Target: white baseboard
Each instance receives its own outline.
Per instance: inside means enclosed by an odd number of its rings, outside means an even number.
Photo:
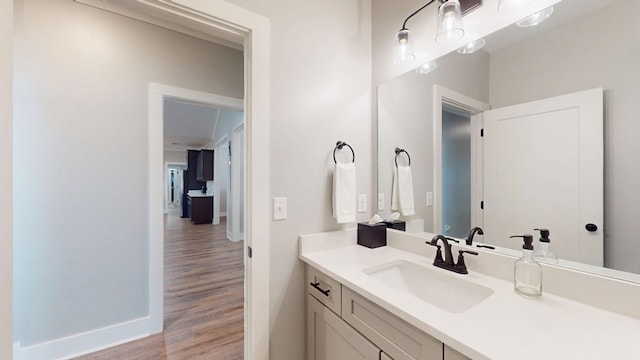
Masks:
[[[233,242],[243,241],[245,238],[245,237],[244,233],[240,233],[239,237],[236,239],[234,239],[232,235],[233,235],[232,232],[227,232],[227,239]]]
[[[14,349],[13,360],[37,360],[68,359],[97,351],[134,340],[149,336],[150,317],[142,318],[66,337],[25,347],[21,347],[20,343],[14,343]]]

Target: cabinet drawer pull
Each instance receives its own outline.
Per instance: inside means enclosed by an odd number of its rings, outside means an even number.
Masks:
[[[310,285],[326,296],[328,297],[330,293],[331,290],[330,289],[324,290],[319,286],[319,282],[314,282],[316,283],[311,282]]]

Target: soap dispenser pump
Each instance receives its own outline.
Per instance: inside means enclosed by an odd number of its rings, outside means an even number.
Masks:
[[[533,252],[533,259],[539,262],[557,264],[558,260],[557,256],[549,250],[550,245],[549,230],[540,228],[542,229],[533,229],[540,232],[540,239],[539,237],[540,248]]]
[[[540,264],[533,259],[532,254],[534,249],[532,244],[533,240],[533,236],[529,234],[511,236],[511,238],[522,238],[524,242],[523,247],[523,256],[514,263],[514,288],[515,292],[522,296],[530,298],[536,298],[542,296],[542,268]]]

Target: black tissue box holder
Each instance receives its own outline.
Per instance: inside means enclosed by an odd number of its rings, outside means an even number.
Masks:
[[[357,236],[357,244],[370,248],[375,248],[387,245],[386,237],[386,233],[387,225],[384,223],[380,223],[371,225],[367,223],[358,223]]]
[[[386,224],[387,228],[403,231],[406,231],[406,222],[404,221],[394,220],[396,221],[385,221],[384,224]]]

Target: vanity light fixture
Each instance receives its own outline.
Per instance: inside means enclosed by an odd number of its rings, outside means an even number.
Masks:
[[[507,14],[508,13],[513,13],[527,8],[536,0],[499,0],[498,5],[498,12]]]
[[[554,11],[554,7],[552,6],[550,7],[535,13],[517,22],[517,26],[522,27],[530,27],[535,26],[541,23],[547,19],[552,15]]]
[[[452,43],[460,40],[464,34],[464,30],[462,24],[462,14],[461,5],[459,0],[438,0],[442,3],[438,11],[438,26],[435,40],[437,43],[444,44]],[[430,0],[423,6],[408,16],[404,21],[402,27],[395,36],[398,42],[398,50],[396,58],[396,62],[405,63],[409,63],[415,60],[415,55],[412,44],[409,37],[410,31],[406,26],[409,19],[410,19],[436,0]],[[470,11],[478,7],[482,4],[482,0],[462,0],[465,4],[465,10]]]
[[[457,49],[456,51],[461,54],[471,54],[483,48],[487,41],[483,38],[480,39],[476,40],[469,43]]]
[[[431,61],[426,63],[425,63],[415,69],[415,71],[419,74],[425,75],[437,69],[437,65],[436,61]]]
[[[441,5],[438,11],[438,29],[435,41],[440,44],[445,44],[454,43],[460,40],[464,35],[464,29],[462,23],[462,16],[460,4],[458,0],[448,0]]]
[[[397,56],[395,62],[400,63],[412,63],[415,59],[415,54],[413,48],[412,42],[409,42],[409,35],[410,31],[407,29],[401,29],[396,35],[398,43],[398,49]]]

